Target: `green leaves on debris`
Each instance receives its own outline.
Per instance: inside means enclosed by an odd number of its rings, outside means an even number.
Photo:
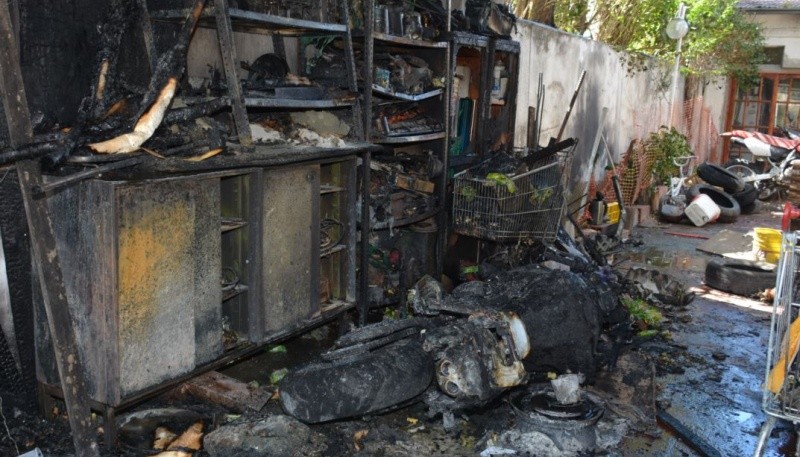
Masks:
[[[638,336],[646,337],[653,336],[659,332],[658,329],[663,319],[662,313],[653,306],[648,304],[645,300],[639,299],[635,299],[628,297],[622,297],[621,302],[629,311],[631,319],[636,327],[640,329]]]

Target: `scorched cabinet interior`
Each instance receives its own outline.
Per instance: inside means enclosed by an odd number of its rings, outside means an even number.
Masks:
[[[212,368],[230,355],[301,331],[352,308],[355,300],[355,156],[282,166],[209,172],[190,176],[131,181],[89,180],[51,197],[50,202],[71,311],[88,377],[87,384],[90,398],[104,405],[115,406],[195,371]],[[41,300],[37,300],[37,367],[39,380],[46,385],[59,384]]]

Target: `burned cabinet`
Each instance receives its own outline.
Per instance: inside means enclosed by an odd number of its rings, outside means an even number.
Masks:
[[[513,141],[516,106],[517,82],[519,70],[519,42],[464,32],[452,32],[451,37],[452,55],[451,72],[453,83],[451,87],[451,136],[449,164],[456,169],[465,168],[475,163],[487,153],[501,150],[506,151],[513,147]]]
[[[219,286],[220,250],[219,186],[216,178],[204,179],[150,181],[137,183],[91,180],[66,190],[51,198],[49,204],[54,223],[66,288],[82,357],[86,364],[87,387],[91,399],[107,405],[118,405],[128,396],[192,371],[220,356],[223,352],[222,335],[221,290]],[[40,381],[57,385],[58,375],[54,365],[41,300],[37,300],[37,370]]]
[[[364,301],[379,305],[402,300],[403,283],[409,283],[425,273],[437,276],[441,270],[439,251],[444,243],[443,233],[437,229],[444,224],[444,206],[446,187],[446,165],[449,124],[447,96],[449,49],[446,33],[449,29],[449,16],[445,8],[436,20],[441,22],[434,31],[431,21],[420,19],[426,12],[411,3],[401,7],[389,2],[370,1],[365,3],[365,39],[362,57],[364,70],[365,128],[369,140],[383,147],[381,151],[372,154],[369,178],[370,196],[369,221],[363,229],[368,242],[368,265],[360,283]]]
[[[355,304],[356,159],[352,155],[334,160],[256,169],[240,176],[223,178],[223,213],[244,225],[222,235],[222,263],[223,287],[232,291],[223,295],[223,316],[226,326],[226,341],[232,345],[240,342],[263,343],[302,329],[306,325],[353,308]]]
[[[245,354],[255,346],[276,341],[337,316],[355,306],[356,157],[343,153],[327,159],[282,165],[209,171],[185,176],[167,176],[142,180],[87,180],[50,198],[50,213],[57,216],[55,226],[64,279],[82,357],[86,361],[87,385],[91,400],[117,408],[190,374],[212,369]],[[37,366],[39,380],[46,385],[59,384],[41,300],[37,300]]]

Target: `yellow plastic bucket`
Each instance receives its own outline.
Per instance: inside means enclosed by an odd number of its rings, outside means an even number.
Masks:
[[[776,264],[778,263],[780,256],[780,252],[766,251],[764,251],[765,259],[766,263]]]
[[[778,229],[758,227],[754,229],[755,233],[754,241],[758,249],[766,252],[779,253],[781,246],[782,232]]]

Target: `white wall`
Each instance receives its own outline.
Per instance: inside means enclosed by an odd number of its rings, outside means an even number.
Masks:
[[[528,21],[519,20],[514,38],[520,42],[521,50],[515,140],[517,146],[525,146],[529,106],[536,106],[538,74],[542,72],[545,89],[545,103],[542,115],[540,144],[545,145],[551,136],[556,136],[565,114],[582,70],[588,71],[562,138],[577,137],[580,141],[573,159],[571,183],[587,182],[589,177],[589,160],[592,141],[598,128],[598,119],[603,108],[608,108],[607,117],[602,128],[615,161],[625,152],[633,139],[643,138],[663,125],[668,124],[670,91],[668,86],[672,76],[669,68],[661,68],[651,59],[647,60],[648,71],[628,72],[623,54],[613,50],[610,46]],[[594,177],[602,176],[604,162],[598,162]]]

